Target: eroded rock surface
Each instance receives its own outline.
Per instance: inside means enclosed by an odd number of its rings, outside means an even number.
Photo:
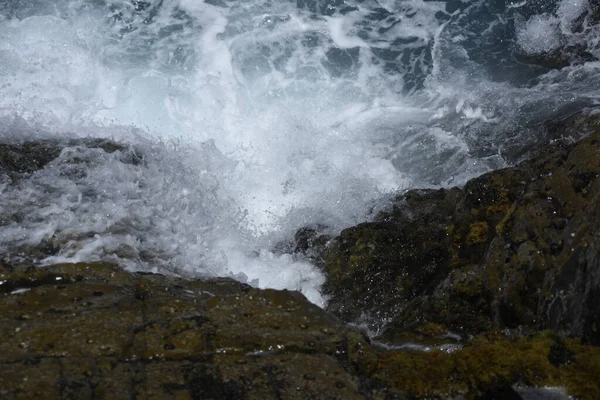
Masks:
[[[326,292],[332,296],[328,309],[348,321],[360,319],[362,315],[370,315],[376,320],[385,319],[390,322],[382,338],[387,341],[402,340],[406,333],[429,323],[440,324],[452,331],[464,334],[476,334],[490,330],[507,328],[524,330],[553,329],[574,337],[582,337],[587,343],[600,344],[600,310],[597,306],[600,292],[600,119],[592,117],[584,120],[575,118],[571,121],[592,134],[571,146],[559,141],[544,148],[540,155],[515,167],[492,172],[472,180],[462,188],[435,190],[412,190],[397,198],[392,209],[379,215],[374,221],[344,230],[326,250],[324,269],[327,275]]]
[[[0,273],[0,396],[4,399],[305,399],[444,399],[461,395],[468,399],[490,399],[498,393],[520,398],[520,387],[558,386],[582,399],[594,399],[600,397],[600,349],[582,345],[576,340],[561,338],[550,331],[527,337],[512,337],[496,333],[476,337],[455,348],[433,347],[417,351],[406,348],[392,350],[372,345],[364,335],[308,301],[298,292],[255,289],[230,279],[192,281],[150,274],[128,273],[113,264],[64,264],[43,268],[22,266],[2,268]]]
[[[131,274],[116,266],[104,264],[66,264],[44,269],[20,267],[3,271],[0,302],[2,340],[0,344],[0,389],[3,398],[219,398],[357,398],[359,381],[353,373],[356,356],[367,343],[364,336],[309,302],[298,292],[259,290],[229,279],[190,281],[149,274]]]
[[[561,398],[570,395],[583,400],[600,398],[600,346],[599,322],[600,278],[600,139],[599,118],[577,117],[555,125],[562,138],[588,131],[591,135],[576,144],[555,140],[538,157],[512,168],[486,174],[469,182],[465,187],[446,190],[413,190],[397,198],[393,207],[370,222],[346,230],[331,241],[321,226],[302,229],[292,241],[280,244],[279,251],[299,254],[322,266],[327,275],[326,292],[332,297],[327,312],[312,304],[297,292],[256,289],[229,279],[187,280],[159,275],[126,272],[120,266],[104,263],[70,264],[36,267],[31,261],[57,250],[53,247],[33,246],[6,250],[24,254],[19,258],[0,256],[0,318],[0,397],[10,399],[272,399],[494,399]],[[3,185],[18,185],[62,156],[67,172],[77,174],[79,164],[89,162],[75,151],[65,155],[59,142],[42,141],[0,146],[0,174]],[[115,153],[123,161],[144,167],[143,158],[133,150],[102,139],[68,143],[103,155]],[[386,323],[386,330],[373,341],[345,321],[368,320]],[[2,217],[18,224],[18,214],[4,213]]]

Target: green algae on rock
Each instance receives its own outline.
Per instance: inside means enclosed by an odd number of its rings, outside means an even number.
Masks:
[[[565,340],[550,332],[542,332],[534,336],[514,338],[506,337],[502,334],[489,334],[475,337],[462,349],[449,354],[442,351],[422,352],[388,352],[380,355],[373,378],[385,382],[387,387],[407,398],[453,398],[459,394],[471,399],[474,393],[484,393],[490,388],[499,388],[514,385],[541,387],[565,386],[568,393],[580,399],[594,399],[600,396],[597,380],[600,373],[600,348],[583,346],[577,340],[571,339]]]
[[[345,230],[326,248],[324,268],[327,278],[324,289],[332,297],[327,308],[349,322],[367,315],[390,322],[381,339],[391,341],[426,323],[440,324],[457,333],[474,334],[500,328],[552,329],[600,345],[600,312],[596,306],[600,284],[600,119],[596,117],[572,117],[570,129],[592,132],[574,145],[558,142],[545,148],[538,156],[515,167],[491,172],[470,181],[462,189],[412,190],[398,197],[391,210],[379,214],[375,220]]]
[[[464,348],[449,352],[439,348],[428,351],[386,350],[374,345],[359,331],[309,302],[298,292],[256,289],[230,279],[187,280],[159,275],[126,272],[117,266],[103,263],[63,264],[42,268],[22,266],[1,268],[0,277],[0,396],[9,399],[30,398],[61,399],[79,398],[124,399],[268,399],[273,398],[296,399],[442,399],[462,396],[466,399],[474,399],[487,392],[505,388],[559,386],[583,400],[598,398],[600,394],[600,349],[583,345],[576,339],[563,339],[550,332],[524,337],[508,337],[501,333],[478,336],[463,343]],[[440,335],[446,328],[429,324],[419,334],[426,336]]]
[[[94,263],[90,264],[65,264],[44,268],[20,266],[1,270],[0,329],[3,339],[0,345],[0,389],[3,398],[211,398],[304,398],[308,397],[361,398],[358,393],[359,380],[353,373],[356,355],[369,342],[360,332],[344,325],[336,318],[309,302],[298,292],[255,289],[230,279],[192,281],[149,274],[132,274],[110,264]]]

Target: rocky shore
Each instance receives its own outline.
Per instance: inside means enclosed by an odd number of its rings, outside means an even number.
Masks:
[[[2,338],[0,345],[0,395],[7,399],[81,399],[94,398],[117,399],[251,399],[264,398],[307,399],[354,399],[465,398],[469,399],[522,398],[516,385],[524,387],[560,387],[582,399],[594,399],[600,397],[600,348],[583,345],[578,339],[563,338],[549,331],[524,336],[495,332],[477,336],[456,345],[405,346],[392,349],[374,344],[362,333],[309,302],[298,292],[255,289],[230,279],[191,281],[150,274],[131,274],[113,264],[60,264],[44,269],[22,266],[2,269],[0,313]],[[436,326],[422,334],[433,335],[441,332]]]
[[[301,230],[287,249],[318,264],[326,274],[325,293],[331,297],[326,311],[310,303],[298,292],[257,289],[230,279],[187,280],[155,274],[131,273],[112,263],[59,264],[41,268],[33,265],[40,255],[60,252],[60,243],[45,244],[18,260],[3,254],[0,269],[0,398],[10,399],[133,399],[364,399],[465,399],[600,398],[600,202],[600,119],[596,116],[574,117],[561,125],[564,133],[533,158],[514,167],[485,174],[460,188],[410,191],[397,197],[391,206],[372,221],[344,230],[334,239],[319,234],[319,228]],[[0,144],[0,172],[8,178],[7,185],[16,185],[61,154],[58,141]],[[109,141],[90,140],[78,144],[109,153],[120,152],[126,162],[143,163],[142,157],[132,150]],[[2,215],[3,223],[18,216]]]
[[[355,320],[364,314],[391,321],[382,336],[386,340],[402,340],[403,332],[427,324],[440,324],[455,332],[471,335],[497,329],[541,330],[552,329],[595,345],[600,345],[600,310],[597,306],[600,290],[600,118],[570,120],[569,129],[590,134],[585,139],[570,145],[558,141],[545,147],[537,157],[513,167],[489,173],[470,181],[462,188],[431,190],[412,190],[396,198],[390,210],[379,214],[374,220],[345,230],[322,250],[323,267],[327,274],[326,292],[332,296],[327,309],[346,320]]]

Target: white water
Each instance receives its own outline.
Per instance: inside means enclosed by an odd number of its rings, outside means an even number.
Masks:
[[[575,21],[589,8],[588,0],[563,0],[555,13],[547,13],[535,15],[525,22],[517,23],[517,36],[519,45],[528,53],[540,53],[549,52],[567,44],[573,44],[572,40],[567,40],[562,36],[573,36],[573,29]]]
[[[320,13],[287,1],[228,2],[215,6],[199,0],[165,0],[148,8],[136,1],[26,1],[18,7],[0,2],[0,115],[4,137],[23,140],[38,137],[104,136],[136,146],[145,158],[145,165],[123,164],[121,152],[107,154],[98,149],[66,148],[58,159],[24,184],[13,188],[0,176],[1,214],[25,213],[24,219],[0,225],[0,251],[24,245],[36,245],[52,237],[63,244],[61,252],[40,262],[115,259],[131,268],[196,276],[233,276],[260,286],[301,290],[310,300],[323,306],[325,300],[319,291],[324,276],[308,262],[293,255],[272,253],[273,246],[305,225],[325,224],[331,234],[365,219],[373,206],[389,195],[413,186],[459,183],[476,174],[504,165],[499,138],[520,107],[543,99],[540,90],[557,85],[551,71],[537,88],[513,87],[511,83],[489,81],[482,67],[472,67],[460,44],[468,34],[453,34],[461,19],[455,13],[449,23],[435,16],[445,10],[445,4],[418,0],[345,3],[354,10],[331,6]],[[538,14],[517,24],[517,44],[533,54],[554,49],[568,26],[588,5],[565,1],[554,14]],[[474,155],[472,146],[482,140],[494,150],[483,156]],[[75,157],[90,159],[84,168],[76,165]],[[589,62],[589,79],[595,78],[597,66]],[[574,100],[556,100],[555,108]]]

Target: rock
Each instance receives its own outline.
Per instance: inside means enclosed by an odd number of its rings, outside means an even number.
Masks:
[[[432,323],[444,326],[452,332],[473,335],[491,330],[509,328],[525,331],[551,328],[593,344],[600,344],[600,311],[596,306],[600,290],[600,119],[575,117],[570,123],[593,133],[574,145],[559,141],[546,147],[538,156],[515,167],[492,172],[469,181],[464,188],[433,190],[412,190],[398,197],[391,210],[379,214],[375,220],[345,230],[331,242],[325,253],[326,292],[331,298],[327,309],[347,321],[364,320],[365,315],[375,322],[383,320],[389,322],[381,340],[395,343],[421,326]]]
[[[512,386],[525,387],[561,386],[582,400],[600,397],[600,349],[582,345],[578,340],[562,338],[549,331],[526,337],[512,337],[497,333],[490,333],[465,341],[462,348],[431,348],[421,352],[408,349],[391,350],[372,345],[362,333],[309,302],[298,292],[255,289],[230,279],[188,280],[151,274],[129,273],[114,265],[100,263],[56,265],[44,268],[22,266],[0,269],[0,395],[6,399],[29,398],[82,398],[119,399],[124,398],[239,399],[274,398],[297,399],[317,398],[342,399],[438,399],[461,396],[466,399],[489,398],[493,395],[511,393]],[[423,331],[422,335],[435,335],[441,328],[432,326]]]
[[[27,180],[43,174],[42,169],[55,167],[61,177],[66,177],[73,181],[77,181],[85,177],[95,165],[108,159],[130,165],[144,166],[144,157],[138,149],[120,144],[106,139],[86,138],[84,139],[44,139],[22,142],[11,141],[0,144],[0,191],[6,203],[0,209],[0,227],[8,229],[14,228],[18,229],[27,224],[27,220],[31,218],[26,206],[28,199],[15,194],[27,187]],[[35,245],[28,243],[6,243],[0,256],[0,262],[10,263],[17,262],[28,262],[35,263],[57,254],[71,241],[85,240],[87,235],[92,238],[97,232],[83,234],[57,235],[46,235]],[[50,193],[56,190],[47,182],[46,177],[38,180],[49,187],[46,190]],[[117,250],[121,254],[126,253],[128,249],[123,246]],[[43,207],[36,202],[35,206]],[[54,201],[60,201],[57,197]]]
[[[476,400],[523,400],[523,398],[515,389],[510,386],[506,386],[504,387],[500,387],[489,390],[484,393],[476,398]]]
[[[323,257],[327,245],[332,236],[325,233],[327,226],[321,225],[302,227],[295,234],[293,239],[277,243],[274,247],[273,251],[280,254],[284,253],[293,254],[308,260],[317,265],[323,265],[325,261]]]
[[[559,42],[568,43],[550,51],[534,54],[529,54],[516,50],[514,54],[517,60],[525,64],[537,65],[546,69],[560,69],[572,65],[577,65],[599,60],[590,50],[596,47],[593,41],[584,39],[587,35],[580,35],[583,33],[587,33],[600,23],[600,2],[597,0],[591,0],[585,3],[590,7],[565,26],[560,27],[560,37]],[[580,36],[578,40],[573,39],[578,36]],[[563,31],[567,28],[567,32]]]
[[[191,281],[149,274],[131,274],[114,265],[98,264],[59,265],[48,268],[18,267],[1,275],[0,322],[3,340],[0,344],[0,388],[8,393],[6,398],[58,397],[63,398],[129,398],[135,395],[145,398],[243,398],[247,396],[298,398],[314,397],[358,398],[358,379],[344,368],[352,372],[352,359],[367,341],[361,333],[344,325],[334,317],[309,302],[298,292],[259,290],[230,279]]]
[[[388,392],[400,393],[407,398],[434,398],[438,399],[455,398],[461,395],[468,399],[518,399],[518,391],[511,389],[516,386],[562,386],[567,376],[573,377],[573,383],[566,383],[568,393],[581,398],[598,396],[595,379],[598,372],[598,357],[600,348],[592,348],[589,358],[578,352],[585,351],[577,341],[566,341],[549,332],[543,332],[534,336],[511,339],[499,334],[490,334],[473,338],[464,349],[447,354],[441,351],[421,352],[387,352],[380,355],[377,366],[378,370],[372,374],[372,380],[381,379],[389,387]],[[577,352],[579,359],[585,366],[580,365],[577,369],[590,367],[589,374],[582,370],[574,371],[575,364],[567,363],[557,367],[549,362],[549,353],[552,346],[564,346]]]
[[[393,208],[370,222],[346,230],[332,241],[321,226],[302,229],[291,242],[280,244],[280,251],[296,253],[324,267],[332,314],[313,305],[297,292],[256,289],[230,279],[188,280],[152,274],[130,273],[115,265],[100,263],[52,265],[46,268],[33,267],[26,257],[14,265],[0,266],[0,398],[186,398],[197,399],[310,398],[357,399],[528,398],[523,392],[545,395],[536,388],[559,387],[580,399],[600,399],[600,349],[586,344],[599,344],[597,303],[599,290],[600,136],[597,119],[576,117],[548,128],[575,138],[584,130],[596,131],[575,145],[561,139],[546,147],[540,156],[516,167],[486,174],[469,182],[465,187],[442,190],[413,190],[397,198]],[[0,146],[0,177],[7,176],[0,184],[19,185],[21,179],[45,167],[59,157],[74,168],[89,161],[78,151],[63,153],[64,142],[39,141]],[[144,159],[134,150],[109,141],[88,139],[71,141],[69,145],[95,154],[116,153],[124,162],[141,163]],[[344,321],[369,320],[387,327],[374,341]],[[60,244],[52,240],[22,250],[34,260],[57,252]],[[2,253],[0,260],[11,260]]]
[[[21,173],[30,173],[43,168],[47,164],[54,159],[60,154],[61,149],[48,141],[38,141],[36,142],[28,142],[14,145],[6,144],[0,144],[0,171],[4,172]]]
[[[124,146],[105,139],[74,139],[63,142],[56,140],[41,140],[10,144],[8,143],[0,143],[0,173],[31,173],[43,168],[46,165],[58,157],[65,146],[80,146],[90,148],[98,148],[103,150],[107,153],[112,153],[116,151],[120,151],[124,152],[128,149]],[[130,162],[136,162],[133,158]]]

